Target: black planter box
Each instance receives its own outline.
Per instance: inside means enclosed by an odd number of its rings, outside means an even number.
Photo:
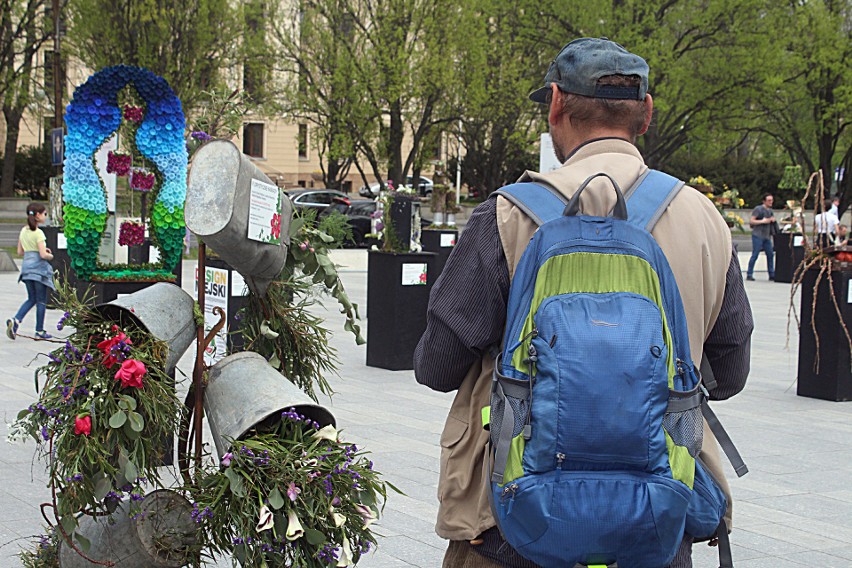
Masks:
[[[413,370],[413,356],[416,346],[426,327],[426,312],[431,288],[438,275],[436,269],[437,257],[436,253],[389,253],[370,250],[368,260],[367,318],[367,366],[376,367],[392,370]],[[425,284],[403,285],[402,280],[406,264],[410,267],[426,264]]]
[[[151,241],[146,239],[144,243],[140,245],[128,245],[128,264],[135,265],[147,264],[149,262]]]
[[[799,233],[778,233],[773,236],[773,245],[775,256],[775,282],[791,283],[796,270],[804,259],[804,247],[801,243],[803,236]],[[798,241],[799,245],[795,246]]]
[[[852,400],[852,367],[850,367],[850,351],[847,339],[840,322],[832,299],[827,275],[823,276],[817,291],[817,298],[815,319],[817,332],[819,339],[819,372],[815,370],[816,350],[816,340],[811,324],[813,313],[812,309],[817,270],[808,270],[804,276],[801,288],[801,295],[797,395],[833,401],[843,401]],[[836,300],[846,326],[852,334],[852,303],[848,303],[852,271],[833,271],[830,276],[835,293]]]
[[[68,282],[72,287],[77,288],[78,280],[71,266],[71,260],[65,244],[63,229],[60,227],[49,226],[42,227],[46,240],[46,247],[52,251],[54,258],[51,262],[54,272],[58,273],[60,282]],[[51,309],[55,307],[56,299],[56,292],[53,290],[49,290],[48,299],[48,308]]]
[[[424,252],[432,252],[437,254],[436,267],[436,280],[442,271],[453,249],[458,238],[458,231],[447,229],[424,229],[421,235],[421,243]],[[448,240],[452,243],[448,245]]]

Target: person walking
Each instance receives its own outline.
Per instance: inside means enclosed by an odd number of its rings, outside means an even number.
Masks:
[[[431,292],[427,312],[427,327],[414,353],[415,379],[433,390],[456,393],[440,439],[441,450],[436,533],[450,541],[443,562],[443,568],[524,568],[536,566],[509,546],[498,531],[489,503],[490,484],[482,477],[490,433],[483,428],[482,409],[489,405],[496,350],[503,337],[510,284],[519,261],[537,227],[534,221],[504,197],[494,195],[475,209]],[[526,172],[520,179],[547,186],[569,199],[588,178],[603,171],[622,188],[628,188],[648,169],[634,141],[649,128],[654,104],[647,90],[649,69],[645,60],[607,39],[583,38],[567,44],[552,62],[542,88],[530,94],[532,101],[548,105],[548,120],[556,155],[564,165],[548,173]],[[705,354],[719,383],[710,393],[711,399],[726,399],[741,391],[748,375],[752,318],[730,232],[710,201],[697,191],[685,188],[678,193],[651,232],[670,265],[682,297],[689,331],[689,347],[696,362]],[[598,176],[589,183],[580,199],[582,213],[603,216],[613,209],[616,199],[609,179]],[[705,425],[704,443],[700,455],[731,501],[715,440]],[[671,566],[681,568],[691,566],[692,538],[685,536]]]
[[[750,220],[750,224],[752,231],[752,242],[753,250],[748,264],[747,275],[747,280],[754,281],[754,267],[761,251],[765,252],[766,257],[769,280],[774,280],[775,275],[774,268],[774,253],[772,239],[772,230],[775,220],[772,210],[774,199],[772,194],[767,193],[763,195],[762,203],[753,210]]]
[[[44,323],[48,289],[54,289],[53,276],[53,269],[50,262],[53,258],[51,250],[46,247],[46,236],[39,226],[48,218],[44,204],[32,203],[27,206],[27,225],[21,229],[17,245],[18,254],[24,256],[19,281],[23,281],[26,287],[28,297],[13,318],[6,321],[6,334],[12,340],[16,339],[19,326],[32,307],[36,307],[35,339],[48,339],[53,337],[44,330]]]
[[[816,233],[816,246],[820,248],[825,248],[833,245],[835,239],[837,227],[840,223],[836,213],[833,212],[833,205],[831,200],[826,199],[823,203],[824,209],[822,213],[815,215],[814,222]]]

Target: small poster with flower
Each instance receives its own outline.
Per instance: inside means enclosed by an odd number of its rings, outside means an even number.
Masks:
[[[406,263],[402,265],[402,279],[401,283],[403,286],[416,285],[426,285],[428,281],[427,272],[427,263]]]
[[[253,178],[251,183],[249,217],[248,222],[248,239],[276,245],[281,243],[281,205],[280,200],[281,190],[276,186]]]

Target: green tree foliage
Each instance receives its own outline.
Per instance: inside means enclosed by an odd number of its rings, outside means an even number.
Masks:
[[[242,30],[241,14],[226,0],[189,0],[178,2],[163,0],[69,0],[68,13],[70,20],[68,39],[76,56],[87,66],[94,69],[120,64],[141,66],[166,79],[181,101],[185,111],[190,112],[202,97],[202,93],[218,87],[224,78],[224,71],[231,66],[242,44],[233,39],[240,37]]]
[[[768,10],[766,19],[778,33],[772,35],[772,48],[760,62],[763,74],[759,92],[750,105],[748,128],[768,135],[779,144],[792,160],[805,168],[807,174],[822,169],[827,187],[833,178],[835,166],[839,165],[835,155],[845,153],[852,141],[852,131],[849,127],[852,102],[852,7],[848,1],[838,0],[781,1]]]
[[[364,161],[356,164],[366,181],[367,171],[379,180],[392,179],[398,184],[421,163],[424,152],[434,140],[432,131],[459,117],[458,84],[454,79],[462,36],[458,23],[463,9],[448,0],[317,0],[301,5],[299,29],[291,27],[292,19],[281,20],[276,35],[290,64],[290,88],[286,90],[287,103],[297,116],[311,121],[320,133],[313,143],[324,156],[324,175],[327,181],[348,166],[353,156]]]
[[[44,0],[0,0],[0,98],[6,130],[4,155],[0,185],[0,196],[9,197],[13,195],[13,181],[15,173],[16,150],[21,119],[27,107],[31,102],[34,89],[35,56],[42,45],[50,39],[52,32],[52,27],[44,25],[42,18],[44,13],[45,4]]]

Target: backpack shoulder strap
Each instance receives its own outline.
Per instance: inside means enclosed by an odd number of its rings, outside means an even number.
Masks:
[[[499,195],[507,199],[522,211],[539,226],[549,221],[562,216],[564,209],[567,204],[567,199],[554,189],[534,182],[522,182],[508,185],[495,191],[493,195]]]
[[[628,210],[628,221],[632,224],[641,228],[650,233],[671,202],[683,187],[685,182],[657,170],[647,169],[625,193]]]

